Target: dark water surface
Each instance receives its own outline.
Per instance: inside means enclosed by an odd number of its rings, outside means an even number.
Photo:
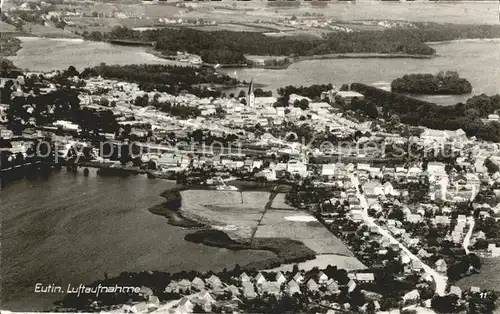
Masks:
[[[81,283],[87,284],[97,279],[103,279],[105,271],[110,277],[124,271],[160,270],[172,272],[184,270],[220,270],[225,267],[230,268],[237,263],[244,264],[273,257],[273,253],[262,251],[232,251],[199,245],[184,241],[184,235],[190,231],[168,225],[166,219],[148,212],[148,208],[163,201],[159,193],[175,185],[166,181],[148,179],[144,176],[121,178],[97,176],[92,169],[89,177],[84,177],[81,172],[75,175],[62,170],[53,173],[49,179],[24,180],[11,183],[1,191],[2,227],[2,309],[22,311],[49,309],[53,301],[60,299],[63,295],[34,293],[35,283],[77,286]]]

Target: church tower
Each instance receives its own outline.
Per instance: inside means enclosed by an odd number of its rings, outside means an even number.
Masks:
[[[252,108],[255,107],[255,100],[254,89],[253,78],[250,83],[247,95],[247,106],[252,107]]]

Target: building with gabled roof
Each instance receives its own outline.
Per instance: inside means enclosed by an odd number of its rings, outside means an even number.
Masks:
[[[258,284],[262,284],[266,282],[266,279],[263,274],[259,272],[256,276],[255,278],[255,282]]]
[[[436,270],[440,272],[446,273],[447,271],[447,263],[443,260],[445,259],[440,259],[435,262]]]
[[[354,291],[357,285],[356,285],[355,281],[351,279],[347,284],[348,290],[348,292],[350,292]]]
[[[278,272],[275,277],[275,281],[279,283],[280,285],[287,281],[287,278],[282,274],[284,273]]]
[[[326,283],[328,281],[329,277],[322,271],[321,270],[318,274],[317,279],[318,277],[318,283],[321,284]]]
[[[332,279],[330,279],[325,283],[327,291],[331,294],[338,294],[340,290],[339,289],[338,283],[334,280]]]
[[[298,283],[301,283],[304,279],[303,275],[299,272],[295,274],[293,278],[294,281]]]
[[[207,280],[206,278],[206,283],[212,288],[220,287],[222,283],[220,279],[216,276],[215,275],[211,275]]]
[[[261,294],[267,292],[268,294],[272,294],[277,296],[281,294],[281,286],[278,282],[274,281],[275,282],[271,281],[267,282],[264,282],[260,287]]]
[[[186,297],[183,297],[178,304],[178,305],[177,309],[182,312],[189,313],[191,313],[193,310],[194,306],[192,302]]]
[[[406,293],[403,297],[403,301],[405,302],[412,301],[416,301],[420,299],[420,294],[418,290],[416,289]]]
[[[297,293],[301,294],[300,286],[299,285],[296,281],[292,279],[292,280],[289,281],[287,285],[288,289],[288,294],[291,296]]]
[[[250,277],[244,272],[241,274],[240,274],[239,278],[241,282],[250,281]]]
[[[244,282],[242,286],[243,290],[243,294],[246,298],[251,299],[257,297],[257,293],[255,292],[254,285],[249,282]]]
[[[228,291],[230,291],[233,296],[239,296],[241,294],[239,290],[236,286],[232,285],[231,285],[227,287]]]
[[[318,290],[319,288],[318,284],[314,281],[315,280],[311,278],[307,283],[308,284],[306,284],[309,291],[314,292]]]
[[[462,289],[460,287],[456,286],[451,286],[450,289],[449,294],[453,294],[459,297],[460,299],[462,296]]]
[[[373,273],[356,273],[356,280],[360,282],[373,282],[375,280],[374,275]]]
[[[205,283],[201,278],[197,277],[195,277],[191,283],[191,287],[195,289],[200,291],[204,289],[205,287]]]
[[[178,289],[183,292],[185,292],[191,289],[191,283],[190,281],[186,279],[182,279],[182,280],[178,282]]]

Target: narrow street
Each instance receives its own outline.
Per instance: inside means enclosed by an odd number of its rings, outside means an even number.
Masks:
[[[469,247],[471,238],[475,224],[475,221],[473,217],[468,217],[469,230],[468,231],[464,238],[463,245],[463,247],[466,252],[466,254],[469,254],[470,252],[468,248]]]
[[[350,178],[351,182],[356,188],[358,198],[363,209],[363,219],[369,226],[373,226],[377,228],[380,234],[386,237],[393,243],[397,244],[403,252],[404,252],[409,256],[411,260],[416,260],[420,262],[425,272],[433,278],[436,285],[436,293],[441,296],[445,295],[446,288],[447,284],[447,277],[438,273],[438,272],[426,264],[415,255],[411,252],[400,242],[391,235],[388,231],[381,227],[376,223],[374,218],[368,215],[368,204],[364,195],[360,193],[359,186],[359,180],[352,174],[350,174]]]

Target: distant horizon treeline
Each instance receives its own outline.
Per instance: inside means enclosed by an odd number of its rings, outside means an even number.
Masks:
[[[250,63],[244,55],[286,56],[290,57],[320,55],[335,53],[393,53],[419,55],[432,55],[437,52],[425,43],[430,42],[472,38],[500,38],[500,25],[466,25],[421,23],[415,28],[389,28],[383,31],[333,32],[325,34],[323,38],[271,37],[259,32],[217,31],[204,31],[187,28],[167,27],[160,29],[137,31],[120,26],[107,33],[95,32],[90,33],[84,32],[83,36],[87,39],[100,41],[121,39],[134,40],[140,42],[155,42],[155,49],[165,54],[174,54],[178,51],[184,51],[195,54],[200,55],[204,62],[215,64],[246,64]]]

